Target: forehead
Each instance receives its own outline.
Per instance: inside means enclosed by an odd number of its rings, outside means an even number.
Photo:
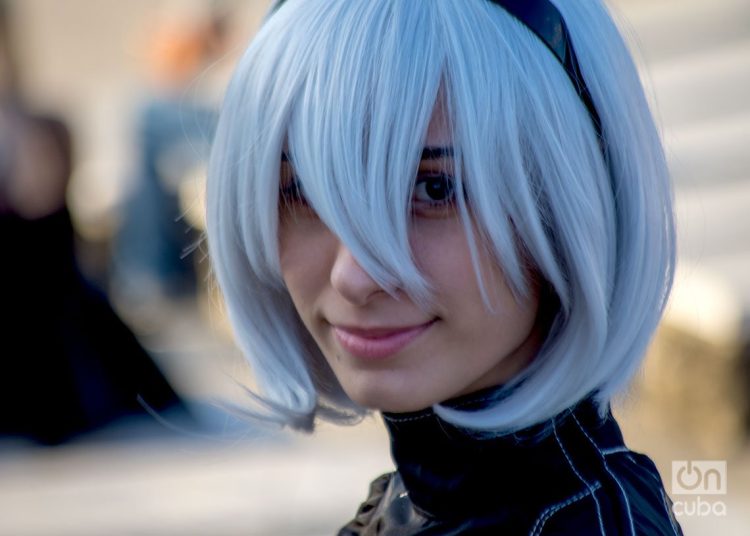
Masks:
[[[433,109],[427,130],[425,145],[429,147],[438,147],[449,146],[452,142],[448,118],[443,96],[442,91],[440,91],[436,103]]]

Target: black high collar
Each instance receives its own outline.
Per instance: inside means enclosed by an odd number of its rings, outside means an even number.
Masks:
[[[517,432],[496,437],[483,437],[450,424],[438,417],[432,409],[408,413],[383,413],[384,421],[390,434],[392,456],[414,506],[428,515],[455,516],[475,515],[498,509],[498,505],[505,505],[509,515],[516,510],[540,504],[548,504],[579,491],[584,481],[592,481],[603,451],[624,447],[622,434],[609,409],[605,419],[600,418],[592,398],[588,397],[549,420]],[[493,390],[485,390],[475,394],[455,399],[444,405],[471,411],[483,408],[492,397]]]

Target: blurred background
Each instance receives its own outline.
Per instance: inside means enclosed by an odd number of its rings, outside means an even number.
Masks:
[[[217,409],[216,399],[243,402],[242,383],[252,379],[232,341],[215,290],[208,284],[201,201],[205,160],[222,91],[237,58],[260,22],[268,0],[0,0],[0,235],[2,239],[2,371],[0,375],[0,535],[327,535],[351,518],[374,476],[391,469],[387,437],[377,417],[352,428],[322,427],[311,437],[247,426],[240,417]],[[630,447],[655,459],[669,492],[673,460],[726,460],[727,468],[726,515],[678,515],[686,534],[750,534],[750,4],[748,0],[609,0],[634,50],[665,140],[674,177],[680,251],[679,272],[669,309],[630,396],[615,409]]]

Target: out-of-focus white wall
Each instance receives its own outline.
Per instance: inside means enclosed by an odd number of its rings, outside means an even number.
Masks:
[[[206,0],[30,0],[9,0],[21,86],[32,107],[62,115],[72,129],[76,145],[76,162],[70,192],[72,209],[80,230],[96,239],[105,239],[115,223],[112,211],[127,193],[133,156],[133,124],[138,106],[150,89],[148,44],[160,29],[169,25],[187,24],[208,15],[213,5],[229,13],[230,28],[229,49],[225,57],[209,68],[186,89],[183,98],[188,101],[219,98],[224,84],[240,50],[255,30],[267,5],[267,0],[211,2]]]

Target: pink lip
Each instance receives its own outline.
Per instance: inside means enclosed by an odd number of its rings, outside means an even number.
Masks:
[[[389,357],[403,348],[431,326],[436,320],[432,320],[424,324],[406,327],[395,327],[373,328],[368,329],[337,325],[333,325],[333,331],[340,345],[348,352],[356,357],[374,359]]]

